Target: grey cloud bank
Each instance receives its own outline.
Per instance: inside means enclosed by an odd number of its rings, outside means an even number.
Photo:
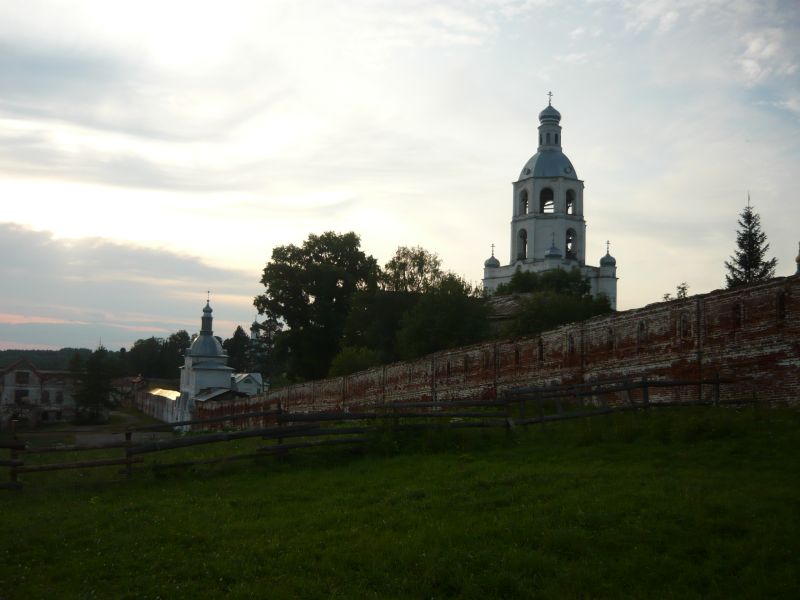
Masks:
[[[218,318],[218,334],[225,337],[231,336],[236,322],[245,325],[251,321],[254,311],[249,304],[253,296],[259,292],[258,275],[206,266],[197,258],[163,250],[131,246],[100,239],[56,240],[48,232],[37,232],[8,223],[0,225],[0,254],[14,259],[0,264],[0,279],[4,282],[0,308],[0,347],[15,347],[32,343],[50,347],[73,346],[94,347],[101,338],[107,347],[129,346],[136,339],[153,335],[162,336],[183,328],[192,331],[196,328],[207,288],[211,287]]]

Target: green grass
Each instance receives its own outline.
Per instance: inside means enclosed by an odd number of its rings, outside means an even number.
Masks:
[[[0,492],[0,596],[7,598],[308,598],[715,597],[794,597],[799,586],[797,560],[800,547],[800,417],[795,410],[668,409],[555,424],[514,433],[451,432],[379,437],[365,456],[329,449],[214,467],[154,471],[140,468],[128,483],[114,469],[27,475],[23,492]],[[253,449],[259,442],[252,440],[158,454],[161,461]]]

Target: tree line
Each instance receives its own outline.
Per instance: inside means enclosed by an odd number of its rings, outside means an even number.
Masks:
[[[340,375],[399,360],[409,360],[443,349],[475,343],[496,335],[523,335],[609,311],[607,298],[591,298],[589,283],[577,269],[543,274],[517,272],[508,284],[500,287],[496,294],[527,293],[518,315],[507,329],[499,331],[490,327],[490,307],[480,288],[443,269],[439,256],[422,248],[401,246],[383,267],[361,249],[359,236],[353,232],[342,234],[327,232],[320,235],[311,234],[303,244],[276,247],[260,278],[266,291],[254,299],[255,306],[274,326],[269,337],[270,352],[264,368],[273,385]]]

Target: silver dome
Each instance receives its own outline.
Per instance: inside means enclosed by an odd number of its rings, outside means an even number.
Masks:
[[[188,352],[188,356],[205,357],[222,357],[226,356],[220,343],[214,336],[200,333],[192,343]]]
[[[519,180],[535,177],[562,177],[577,180],[578,177],[572,164],[566,155],[557,150],[546,150],[538,152],[529,159],[521,171]]]

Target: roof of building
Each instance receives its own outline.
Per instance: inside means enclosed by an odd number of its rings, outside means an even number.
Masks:
[[[180,391],[158,388],[154,388],[147,391],[148,394],[163,397],[173,401],[177,400],[180,396]]]
[[[607,254],[603,256],[600,260],[600,266],[616,266],[616,261],[614,257],[610,255],[607,250]]]
[[[193,341],[186,355],[196,357],[208,357],[227,358],[221,344],[217,338],[213,336],[213,332],[211,328],[212,320],[212,311],[209,301],[203,309],[202,326],[200,333]]]
[[[227,395],[239,397],[246,397],[246,395],[227,388],[212,388],[201,390],[194,398],[195,401],[204,402],[214,400],[220,400]]]
[[[491,257],[487,259],[484,263],[484,267],[489,268],[498,268],[502,265],[500,265],[500,261],[493,255]]]
[[[550,104],[539,113],[540,124],[545,122],[558,124],[561,118],[561,114]]]
[[[263,379],[261,373],[238,373],[234,375],[234,382],[238,384],[243,381],[247,378],[250,377],[256,384],[261,385],[263,384]]]
[[[538,152],[529,159],[521,171],[519,180],[535,177],[561,177],[578,180],[578,177],[571,162],[565,154],[554,148]]]

